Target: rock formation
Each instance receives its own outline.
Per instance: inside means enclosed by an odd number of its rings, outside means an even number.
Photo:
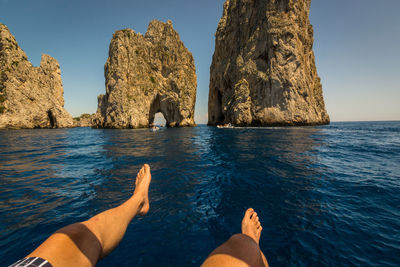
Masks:
[[[93,125],[93,119],[95,118],[95,114],[87,114],[85,113],[78,117],[74,118],[74,126],[79,127],[92,127]]]
[[[63,88],[62,83],[59,64],[55,59],[47,55],[43,54],[41,60],[40,67],[35,67],[28,61],[25,53],[18,45],[15,39],[6,26],[0,23],[0,128],[12,129],[27,128],[46,128],[69,127],[73,127],[73,122],[72,118],[64,108]]]
[[[115,32],[111,41],[109,49],[109,57],[105,65],[106,94],[98,96],[98,108],[94,122],[97,127],[112,128],[138,128],[147,127],[153,123],[155,114],[160,111],[164,116],[167,126],[194,126],[194,110],[197,84],[195,70],[194,60],[191,53],[185,47],[178,34],[173,28],[171,21],[164,23],[153,19],[149,25],[145,36],[130,29],[120,30]]]
[[[213,125],[225,123],[231,123],[238,126],[252,125],[257,126],[284,125],[316,125],[329,123],[329,117],[326,111],[322,93],[322,86],[316,70],[313,50],[313,29],[309,20],[309,13],[311,0],[226,0],[223,13],[216,32],[215,51],[210,72],[209,104],[208,111],[208,124]]]

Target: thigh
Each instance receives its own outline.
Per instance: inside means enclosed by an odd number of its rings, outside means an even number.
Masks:
[[[39,257],[48,261],[55,267],[60,266],[95,266],[95,265],[99,259],[102,249],[99,241],[93,233],[84,225],[79,223],[68,226],[61,229],[52,235],[27,257]]]

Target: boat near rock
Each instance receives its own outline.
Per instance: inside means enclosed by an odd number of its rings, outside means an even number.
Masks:
[[[231,123],[227,123],[229,124],[217,125],[217,128],[235,128]]]
[[[160,128],[156,126],[153,126],[149,128],[150,133],[151,132],[155,132],[160,130]]]

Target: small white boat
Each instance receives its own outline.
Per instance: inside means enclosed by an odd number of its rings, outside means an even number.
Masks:
[[[234,128],[234,127],[230,122],[229,124],[219,125],[217,125],[217,128]]]
[[[149,130],[149,131],[154,132],[158,131],[160,128],[156,126],[152,126],[154,127],[150,127]]]

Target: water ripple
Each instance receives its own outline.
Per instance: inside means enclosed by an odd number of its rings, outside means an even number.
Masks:
[[[28,253],[51,233],[64,225],[88,218],[125,200],[132,192],[136,173],[143,163],[151,164],[153,178],[150,190],[151,206],[150,214],[133,220],[120,246],[98,266],[109,266],[116,263],[137,266],[198,266],[210,252],[232,234],[240,231],[240,222],[245,208],[252,207],[258,211],[264,230],[259,243],[272,266],[355,265],[399,266],[400,257],[400,122],[376,122],[372,123],[334,123],[329,126],[319,127],[220,129],[202,126],[194,128],[166,129],[153,133],[143,130],[97,130],[85,128],[75,129],[0,131],[0,266],[10,264]]]

